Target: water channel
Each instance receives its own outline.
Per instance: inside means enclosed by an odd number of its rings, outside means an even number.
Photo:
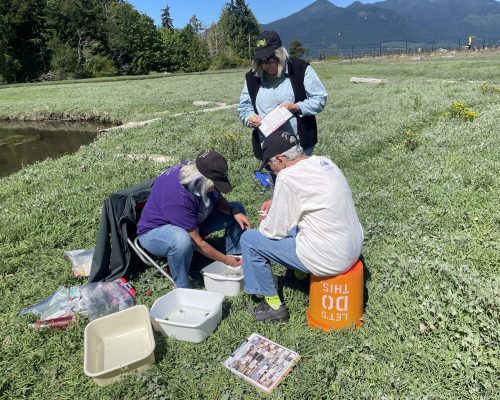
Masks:
[[[99,131],[103,126],[89,123],[41,122],[0,121],[0,178],[7,176],[34,162],[43,160],[47,158],[56,158],[62,155],[76,152],[80,146],[92,142],[96,137]]]

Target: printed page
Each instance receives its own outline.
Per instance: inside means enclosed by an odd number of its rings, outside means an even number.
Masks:
[[[283,125],[291,118],[292,118],[293,114],[284,107],[279,106],[274,109],[261,120],[261,124],[259,127],[259,129],[266,137]]]

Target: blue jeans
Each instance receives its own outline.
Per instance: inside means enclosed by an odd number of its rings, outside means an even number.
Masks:
[[[194,245],[188,232],[182,228],[169,224],[151,230],[143,234],[139,238],[139,242],[147,251],[156,256],[162,257],[166,257],[170,270],[173,279],[177,288],[190,288],[191,286],[188,278],[188,274],[194,250]],[[202,237],[218,230],[225,229],[225,248],[226,254],[241,254],[240,243],[240,238],[243,232],[239,225],[232,215],[223,214],[214,209],[204,221],[199,225],[199,232]],[[238,208],[242,213],[246,213],[244,206],[238,202],[231,202],[230,206]]]
[[[296,228],[292,228],[287,237],[277,240],[268,238],[257,230],[253,229],[245,231],[241,238],[241,244],[243,260],[244,284],[244,288],[246,293],[267,296],[278,295],[274,280],[270,260],[283,265],[288,268],[310,273],[298,258],[296,254]]]

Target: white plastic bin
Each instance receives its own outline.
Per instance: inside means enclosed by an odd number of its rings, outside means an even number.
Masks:
[[[154,329],[165,335],[176,339],[198,343],[201,342],[213,332],[222,318],[222,304],[224,296],[220,293],[191,289],[177,288],[156,300],[149,313]]]
[[[219,261],[215,261],[201,270],[204,278],[204,283],[206,290],[222,293],[226,296],[237,296],[243,288],[244,280],[243,271],[242,267],[231,267]]]
[[[148,308],[142,305],[138,305],[94,320],[86,326],[84,334],[84,371],[87,376],[92,377],[99,386],[106,386],[120,379],[123,374],[136,370],[147,369],[155,363],[154,353],[155,343]]]

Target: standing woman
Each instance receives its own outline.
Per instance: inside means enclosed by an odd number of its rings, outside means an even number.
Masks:
[[[258,159],[262,159],[262,144],[265,139],[264,135],[257,129],[260,124],[261,119],[279,105],[288,109],[295,116],[279,129],[292,133],[298,137],[299,142],[306,154],[311,155],[317,140],[317,126],[315,116],[324,109],[327,99],[327,93],[317,74],[306,61],[290,57],[287,51],[282,45],[279,35],[273,31],[264,31],[259,35],[251,69],[245,76],[245,82],[240,97],[240,103],[238,107],[239,117],[246,126],[253,128],[252,141],[254,154]]]
[[[201,151],[194,161],[179,164],[168,169],[156,178],[137,226],[137,233],[141,246],[156,256],[166,257],[176,288],[187,288],[191,286],[188,277],[188,273],[194,250],[213,260],[235,267],[242,264],[241,258],[235,258],[230,255],[241,255],[240,242],[242,232],[251,226],[242,204],[237,202],[228,202],[220,193],[229,193],[232,188],[227,176],[228,168],[226,159],[218,151]],[[204,237],[211,233],[223,229],[225,230],[225,254],[220,252],[205,241]]]

